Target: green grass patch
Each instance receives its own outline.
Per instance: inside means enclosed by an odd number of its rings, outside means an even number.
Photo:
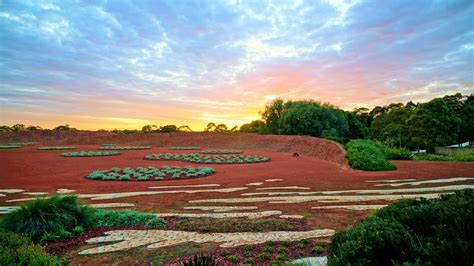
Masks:
[[[120,154],[119,152],[111,151],[77,151],[79,152],[74,152],[62,153],[61,156],[68,157],[91,157],[110,156],[118,155]]]
[[[266,162],[270,160],[269,158],[264,156],[250,155],[204,155],[195,153],[185,154],[173,153],[169,153],[163,154],[159,153],[157,154],[152,154],[148,155],[143,159],[152,160],[179,161],[191,162],[192,163],[215,164],[230,164],[253,163],[257,163]]]
[[[94,226],[132,226],[145,225],[145,228],[150,229],[162,229],[165,225],[165,221],[162,219],[155,216],[157,215],[146,213],[142,213],[132,210],[105,210],[99,209],[95,211],[94,218]]]
[[[349,164],[352,168],[357,169],[369,171],[375,171],[394,170],[397,168],[388,162],[385,155],[384,151],[384,147],[380,144],[369,140],[351,140],[345,145],[346,151],[346,157],[349,162]]]
[[[412,160],[414,156],[413,155],[408,149],[404,148],[387,148],[385,151],[386,158],[389,160]]]
[[[225,218],[221,219],[205,218],[184,218],[177,221],[176,226],[177,230],[204,232],[220,233],[235,232],[255,232],[278,231],[292,231],[297,230],[297,226],[287,220],[281,219],[266,218],[260,219],[245,219]]]
[[[453,194],[443,195],[438,199],[408,199],[395,202],[386,207],[379,210],[372,216],[348,230],[336,233],[332,239],[329,250],[329,265],[422,265],[447,265],[471,265],[474,261],[474,190],[463,190]]]

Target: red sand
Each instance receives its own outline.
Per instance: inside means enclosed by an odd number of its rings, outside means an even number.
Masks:
[[[0,188],[17,188],[33,191],[55,192],[59,188],[73,189],[80,193],[98,193],[140,191],[151,191],[146,187],[151,186],[214,184],[221,184],[221,187],[203,187],[198,189],[211,189],[235,187],[245,187],[246,183],[261,182],[267,179],[282,178],[282,182],[265,183],[265,186],[300,186],[309,187],[313,190],[335,190],[359,188],[373,188],[373,184],[364,181],[380,179],[396,179],[415,178],[419,180],[463,176],[474,176],[474,163],[398,161],[393,162],[399,169],[395,171],[377,172],[368,172],[352,170],[345,165],[322,160],[313,156],[304,156],[305,152],[301,148],[295,149],[281,146],[284,140],[293,138],[293,143],[297,141],[323,143],[331,149],[338,146],[320,139],[308,140],[309,137],[263,136],[261,144],[266,150],[283,149],[287,152],[275,152],[243,149],[243,146],[255,145],[238,143],[234,146],[220,142],[213,145],[209,142],[194,142],[184,141],[180,143],[174,137],[171,145],[165,146],[185,146],[189,145],[206,147],[242,149],[245,154],[251,154],[268,156],[272,161],[264,163],[228,165],[208,165],[215,169],[217,174],[195,179],[160,181],[100,181],[84,179],[86,175],[92,171],[109,169],[113,167],[121,167],[190,165],[199,166],[203,165],[174,161],[156,161],[142,160],[145,155],[155,153],[175,152],[186,153],[191,151],[170,151],[166,148],[154,148],[147,150],[123,150],[119,156],[79,158],[58,156],[65,151],[40,151],[35,149],[41,145],[28,146],[18,149],[0,150]],[[341,210],[310,210],[318,203],[289,204],[250,203],[244,205],[259,206],[259,211],[268,210],[280,210],[287,214],[301,214],[308,215],[310,224],[333,229],[344,228],[364,218],[367,213]],[[253,186],[247,190],[231,193],[167,194],[163,195],[128,197],[106,201],[94,201],[94,203],[119,202],[130,202],[137,204],[137,209],[145,211],[183,211],[183,206],[189,206],[188,200],[231,197],[240,197],[240,193],[256,192]],[[78,150],[97,150],[99,145],[76,145],[81,139],[75,140],[42,141],[42,145],[68,144],[76,146]],[[97,143],[111,143],[133,145],[151,144],[145,141],[121,142],[113,138],[96,140]],[[277,148],[263,145],[266,138],[270,139],[282,138],[276,142]],[[18,194],[10,194],[0,200],[18,198]],[[304,155],[297,158],[290,156],[294,150]],[[155,141],[164,146],[161,136]],[[142,135],[150,141],[152,135]],[[223,139],[223,135],[208,134]],[[244,135],[255,139],[257,135]],[[129,138],[120,134],[117,138]],[[18,141],[27,139],[17,138],[12,140]],[[184,190],[188,188],[179,188],[171,190]],[[204,136],[199,132],[197,136]],[[313,150],[310,146],[307,151]],[[238,136],[232,138],[244,138]]]

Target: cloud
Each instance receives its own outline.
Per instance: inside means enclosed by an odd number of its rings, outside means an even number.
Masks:
[[[422,2],[404,1],[379,2],[334,0],[277,2],[269,1],[47,1],[36,2],[4,1],[0,3],[0,31],[2,35],[0,45],[0,122],[10,124],[24,120],[41,125],[55,122],[79,124],[85,128],[124,127],[137,127],[143,122],[185,124],[201,129],[209,122],[239,123],[256,118],[266,102],[276,97],[300,99],[309,98],[332,103],[346,109],[363,106],[371,107],[396,101],[423,100],[453,92],[472,93],[474,81],[472,70],[474,59],[472,21],[474,6],[471,1]]]

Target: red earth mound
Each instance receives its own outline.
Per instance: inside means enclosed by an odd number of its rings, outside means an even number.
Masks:
[[[339,144],[323,139],[314,137],[306,136],[263,135],[246,133],[215,133],[203,132],[181,133],[148,133],[126,134],[118,134],[110,132],[74,131],[38,131],[35,132],[4,133],[0,134],[0,143],[17,142],[38,142],[42,145],[86,145],[108,143],[124,145],[148,145],[160,147],[179,146],[199,146],[203,148],[234,149],[260,150],[276,152],[290,153],[292,154],[296,152],[300,155],[315,157],[324,160],[340,164],[346,164],[344,149]]]

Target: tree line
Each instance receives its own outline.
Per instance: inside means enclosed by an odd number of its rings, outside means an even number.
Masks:
[[[376,106],[371,110],[367,108],[358,108],[351,111],[344,111],[327,103],[323,104],[312,100],[286,101],[282,99],[277,99],[266,105],[261,120],[256,120],[240,126],[240,132],[247,132],[265,134],[305,135],[325,138],[345,143],[352,139],[371,139],[379,141],[389,147],[403,147],[411,149],[425,149],[432,150],[437,146],[445,146],[470,140],[474,140],[474,95],[457,94],[436,98],[424,103],[393,103],[383,106]]]

